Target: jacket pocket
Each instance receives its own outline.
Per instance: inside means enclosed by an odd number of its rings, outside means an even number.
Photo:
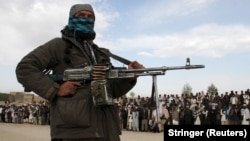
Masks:
[[[90,127],[91,125],[91,114],[90,107],[88,103],[88,100],[82,99],[84,100],[72,100],[66,101],[68,100],[58,101],[57,106],[57,108],[56,108],[60,117],[63,122],[62,124],[56,126],[65,127]]]

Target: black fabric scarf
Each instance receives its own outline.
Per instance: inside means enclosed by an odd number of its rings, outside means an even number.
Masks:
[[[76,31],[76,33],[73,32],[75,31],[70,31],[68,27],[69,26],[65,26],[65,28],[61,30],[61,32],[64,36],[73,38],[79,43],[83,46],[84,51],[85,51],[89,58],[92,58],[92,56],[90,52],[89,47],[87,47],[84,43],[84,41],[89,40],[93,40],[95,38],[95,34],[84,34],[80,32]],[[66,64],[71,64],[70,56],[72,47],[72,44],[67,41],[67,46],[65,50],[65,54],[64,61]]]
[[[69,37],[73,38],[77,41],[81,43],[83,40],[94,40],[96,35],[95,33],[81,33],[83,32],[69,30],[68,26],[65,26],[65,28],[61,30],[61,33],[66,36]]]

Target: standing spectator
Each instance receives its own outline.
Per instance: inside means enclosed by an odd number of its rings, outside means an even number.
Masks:
[[[47,120],[46,122],[47,118],[47,107],[45,103],[42,105],[43,110],[42,111],[42,120],[41,118],[42,122],[42,125],[47,125]]]
[[[143,116],[143,106],[141,105],[139,105],[137,109],[139,115],[138,119],[139,125],[139,131],[141,131],[142,122]]]
[[[239,103],[239,101],[237,95],[232,92],[230,95],[231,95],[230,99],[230,103],[234,105],[238,105]]]
[[[40,125],[44,125],[45,123],[45,115],[44,117],[45,108],[44,107],[41,103],[38,107],[38,124]]]
[[[203,108],[201,108],[197,105],[196,104],[193,111],[194,125],[201,125],[200,114],[201,116],[202,109]]]
[[[230,102],[230,98],[227,91],[226,93],[225,91],[225,93],[222,99],[222,107],[227,106],[229,106]]]
[[[123,129],[127,129],[127,119],[128,115],[127,117],[128,113],[124,105],[122,105],[121,111],[121,115],[123,127]]]
[[[9,122],[7,123],[12,123],[12,109],[9,105],[8,107],[7,114],[6,113],[7,117],[7,120],[5,120]]]
[[[28,120],[29,118],[28,122],[31,124],[35,123],[34,122],[33,119],[34,121],[33,116],[33,106],[30,106],[29,109],[29,116]]]
[[[33,122],[34,125],[38,125],[38,107],[36,106],[34,106],[32,110]]]
[[[198,105],[200,106],[202,102],[203,94],[202,96],[200,92],[196,94],[196,97]]]
[[[5,114],[6,106],[4,104],[2,107],[2,112],[1,117],[0,117],[2,122],[5,122]]]
[[[18,106],[17,111],[17,119],[18,117],[17,123],[23,123],[23,111],[22,106]]]
[[[164,129],[164,125],[168,125],[169,124],[170,114],[166,106],[166,104],[163,104],[162,107],[161,117],[160,120],[161,118],[160,131],[163,131]]]
[[[210,108],[208,114],[210,121],[210,125],[216,125],[217,123],[217,119],[218,109],[215,103],[212,103]]]
[[[195,106],[197,106],[197,97],[193,95],[193,96],[190,97],[190,101],[191,105],[190,104],[190,109],[194,109]]]
[[[191,110],[189,105],[187,105],[184,111],[184,124],[187,125],[194,125],[193,111]]]
[[[166,103],[167,97],[167,95],[165,93],[162,98],[163,102]]]
[[[243,104],[242,110],[241,113],[243,117],[241,124],[244,125],[250,125],[250,113],[248,108],[246,104]]]
[[[179,119],[180,121],[179,117],[179,113],[178,108],[177,106],[173,106],[171,112],[170,111],[171,115],[172,119],[171,117],[172,123],[171,121],[172,125],[179,125]]]
[[[139,131],[139,113],[137,107],[133,107],[132,110],[132,130],[135,131]]]
[[[243,90],[242,90],[238,98],[239,100],[239,104],[242,105],[243,105],[244,101],[244,94]]]
[[[45,114],[47,115],[45,116],[46,118],[45,117],[46,124],[50,125],[50,109],[48,104],[46,107]]]
[[[208,110],[209,108],[210,110],[209,102],[210,104],[209,97],[208,95],[205,95],[202,100],[202,105],[206,106],[204,108]]]
[[[228,106],[225,105],[225,106],[220,109],[221,119],[221,125],[228,125],[228,115],[227,114]]]
[[[250,100],[250,96],[246,91],[243,96],[243,104],[244,102],[247,106],[248,105]]]
[[[12,120],[13,118],[12,123],[18,123],[18,111],[16,109],[12,111],[13,115],[12,113]]]
[[[132,115],[132,107],[128,109],[128,120],[127,124],[128,122],[127,129],[127,130],[131,131],[132,129],[133,116]]]
[[[240,110],[238,109],[237,105],[232,105],[232,106],[229,112],[229,119],[228,117],[229,121],[229,124],[232,125],[239,125],[240,118],[239,117]]]
[[[143,131],[147,132],[148,130],[149,115],[149,109],[147,105],[144,105],[142,111],[142,118],[141,131]]]
[[[184,117],[185,111],[183,106],[180,106],[179,117],[179,125],[184,125],[185,123],[185,118],[184,120],[185,115]]]
[[[136,105],[139,106],[141,105],[141,98],[139,94],[135,100]]]
[[[203,109],[200,116],[201,124],[202,125],[209,125],[210,123],[209,114],[208,116],[208,111],[203,105]]]
[[[3,109],[2,105],[0,105],[0,122],[2,122],[2,113]]]

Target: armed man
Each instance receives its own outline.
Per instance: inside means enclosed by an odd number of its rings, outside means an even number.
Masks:
[[[17,80],[24,86],[26,90],[32,91],[50,102],[51,121],[50,126],[51,141],[120,141],[121,130],[119,124],[118,115],[114,105],[111,103],[103,101],[97,106],[93,99],[93,95],[96,88],[97,87],[91,87],[92,80],[106,80],[107,72],[102,70],[111,65],[111,63],[108,49],[98,47],[93,41],[94,41],[96,34],[94,30],[94,25],[96,18],[94,11],[91,5],[87,4],[76,4],[71,7],[69,15],[68,24],[61,30],[62,36],[61,38],[55,38],[38,47],[23,57],[16,67],[16,72]],[[53,80],[47,73],[49,69],[53,75],[63,74],[66,69],[84,67],[90,65],[96,66],[93,72],[92,78],[84,81],[65,81],[61,83]],[[109,90],[101,93],[109,93],[114,99],[124,95],[136,85],[137,77],[132,78],[114,79],[108,81]],[[127,63],[129,69],[141,69],[145,67],[136,61]],[[106,87],[106,83],[98,83],[94,86],[100,85]],[[109,64],[101,67],[101,72],[100,69],[99,64]]]

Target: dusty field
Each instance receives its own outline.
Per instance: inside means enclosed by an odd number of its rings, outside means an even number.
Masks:
[[[18,141],[16,140],[23,141],[50,141],[50,129],[48,125],[43,126],[41,125],[20,124],[4,123],[0,122],[0,141]],[[138,132],[126,131],[124,130],[121,136],[121,141],[163,141],[163,133],[152,133]]]

